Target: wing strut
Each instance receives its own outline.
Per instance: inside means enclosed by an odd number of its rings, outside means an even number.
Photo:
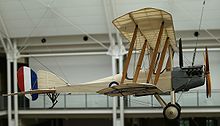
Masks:
[[[147,44],[147,40],[145,40],[144,44],[143,44],[141,52],[139,58],[138,63],[136,67],[136,70],[134,76],[133,82],[136,83],[137,81],[137,80],[141,67],[145,52]]]
[[[167,38],[164,45],[161,55],[160,59],[156,73],[154,81],[155,86],[156,85],[158,81],[160,74],[163,64],[166,52],[167,52],[167,50],[169,42],[169,37],[167,37]]]
[[[171,71],[171,59],[173,59],[174,53],[169,53],[169,55],[166,65],[166,71]],[[169,51],[170,51],[170,50],[169,49]]]
[[[158,52],[159,46],[161,41],[162,33],[163,35],[164,25],[164,20],[161,24],[160,30],[158,36],[155,48],[154,49],[153,54],[151,59],[149,71],[147,77],[147,82],[148,84],[153,73],[154,66],[155,64],[154,65],[156,58],[156,56]]]
[[[124,65],[123,72],[121,80],[121,83],[119,84],[123,84],[126,77],[127,72],[131,57],[134,46],[135,41],[137,36],[138,27],[136,24],[132,39],[130,45],[127,57],[126,61]]]

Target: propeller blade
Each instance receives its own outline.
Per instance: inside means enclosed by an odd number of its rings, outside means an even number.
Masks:
[[[206,77],[206,94],[207,98],[211,97],[211,81],[210,74],[207,74]]]
[[[208,50],[206,46],[205,48],[205,60],[206,68],[206,72],[209,72],[209,63]]]
[[[207,98],[210,97],[211,97],[211,81],[210,72],[209,65],[208,50],[206,46],[205,51],[205,70],[206,84],[206,94]]]

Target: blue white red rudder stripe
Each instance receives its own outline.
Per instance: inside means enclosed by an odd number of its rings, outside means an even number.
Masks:
[[[20,91],[24,92],[27,91],[39,89],[38,88],[37,74],[30,68],[25,66],[23,66],[19,68],[17,72],[18,84]],[[38,98],[38,94],[25,94],[26,97],[33,100],[33,101],[37,99]]]

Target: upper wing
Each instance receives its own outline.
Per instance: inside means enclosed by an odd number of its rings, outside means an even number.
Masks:
[[[146,8],[130,12],[120,17],[113,20],[113,23],[123,36],[129,40],[129,42],[131,42],[134,30],[137,24],[139,32],[137,34],[137,49],[141,49],[142,45],[144,44],[145,40],[147,40],[150,48],[154,49],[156,44],[157,36],[160,30],[161,23],[164,21],[164,33],[161,39],[161,46],[159,47],[163,47],[164,44],[167,36],[170,38],[170,44],[175,52],[176,51],[178,50],[176,46],[176,40],[175,36],[173,23],[171,14],[163,10],[152,8]],[[160,48],[159,51],[162,51],[162,48]]]

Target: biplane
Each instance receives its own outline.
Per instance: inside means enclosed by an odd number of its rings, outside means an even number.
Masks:
[[[31,99],[36,100],[39,94],[47,94],[53,103],[52,108],[57,102],[57,98],[60,93],[85,92],[96,92],[100,94],[111,96],[126,96],[131,95],[139,97],[149,95],[154,95],[157,100],[163,108],[164,117],[169,120],[179,119],[182,107],[176,102],[176,92],[185,91],[204,85],[206,82],[207,93],[207,97],[211,97],[211,82],[209,69],[208,52],[206,47],[205,52],[205,65],[187,66],[183,66],[182,42],[180,38],[179,43],[179,47],[177,47],[172,17],[171,14],[163,10],[152,8],[146,8],[135,11],[133,11],[115,19],[113,23],[118,30],[129,42],[129,49],[123,69],[123,73],[90,82],[75,85],[67,82],[53,73],[48,71],[41,70],[36,74],[30,67],[21,67],[18,71],[18,85],[21,92],[6,94],[6,96],[13,95],[18,95],[22,94]],[[132,78],[128,78],[128,72],[129,66],[134,49],[140,52],[135,69],[134,73]],[[175,52],[179,52],[179,67],[173,67],[173,58]],[[142,68],[143,60],[148,55],[149,63],[148,68]],[[168,104],[160,95],[170,95],[170,101]]]

